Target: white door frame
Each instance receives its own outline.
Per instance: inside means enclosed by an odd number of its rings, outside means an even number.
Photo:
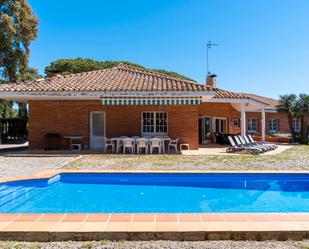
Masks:
[[[92,116],[93,114],[97,114],[98,113],[103,114],[104,120],[104,136],[103,134],[102,138],[106,136],[106,112],[104,111],[91,111],[89,115],[90,124],[88,125],[90,125],[89,130],[89,148],[92,149],[99,149],[104,148],[104,143],[102,143],[102,147],[96,148],[97,147],[93,147],[93,138],[92,133],[93,121]]]

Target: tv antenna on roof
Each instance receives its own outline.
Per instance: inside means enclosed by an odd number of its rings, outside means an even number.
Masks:
[[[210,39],[207,44],[207,76],[210,76],[211,74],[211,73],[209,69],[209,48],[210,50],[213,46],[217,46],[220,44],[212,43],[212,42]]]

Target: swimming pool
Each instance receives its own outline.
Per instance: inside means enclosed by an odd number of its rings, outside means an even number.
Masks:
[[[215,212],[309,212],[309,174],[273,174],[213,173],[209,174],[183,173],[104,173],[97,174],[93,173],[63,173],[49,179],[19,181],[0,184],[0,213],[98,213],[102,212],[111,213],[190,213]]]

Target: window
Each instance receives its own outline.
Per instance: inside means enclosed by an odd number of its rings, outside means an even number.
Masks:
[[[143,112],[142,115],[142,133],[145,134],[167,134],[168,128],[168,117],[167,112]]]
[[[225,134],[227,131],[227,120],[224,118],[215,118],[215,131],[216,133]]]
[[[257,131],[257,119],[248,119],[248,132],[251,133],[256,133]]]
[[[301,123],[300,119],[294,118],[292,121],[292,128],[294,132],[300,132],[301,130]]]
[[[276,119],[270,119],[269,122],[269,132],[272,133],[276,133],[279,129],[279,121]]]
[[[239,118],[235,118],[232,120],[233,128],[240,128],[240,119]]]

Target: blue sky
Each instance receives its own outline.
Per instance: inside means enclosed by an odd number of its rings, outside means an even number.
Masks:
[[[119,0],[115,1],[93,0],[84,1],[76,0],[30,0],[31,5],[40,21],[38,39],[31,44],[31,51],[30,64],[42,73],[46,65],[59,58],[69,58],[84,57],[100,60],[128,60],[152,68],[171,70],[188,76],[201,83],[205,81],[206,69],[206,44],[209,39],[221,45],[210,50],[210,70],[218,75],[218,87],[241,92],[248,92],[276,98],[279,94],[309,92],[309,0],[143,0]]]

